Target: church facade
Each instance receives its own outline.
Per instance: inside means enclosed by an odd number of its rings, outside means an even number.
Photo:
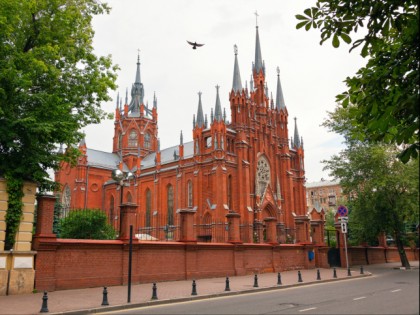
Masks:
[[[227,215],[234,213],[239,217],[241,229],[241,242],[263,243],[265,239],[265,229],[268,223],[275,227],[278,243],[309,243],[311,233],[306,201],[303,141],[299,136],[295,118],[293,138],[288,135],[289,119],[280,80],[280,74],[277,68],[276,96],[269,96],[257,25],[256,31],[255,58],[253,63],[250,87],[242,84],[238,63],[238,51],[236,47],[233,63],[233,82],[229,97],[231,120],[227,120],[225,111],[222,111],[218,87],[216,87],[215,107],[211,111],[209,119],[203,112],[200,92],[198,98],[197,112],[193,117],[192,141],[184,143],[181,131],[179,144],[161,150],[158,135],[158,117],[157,98],[153,96],[153,106],[150,108],[144,104],[144,87],[141,81],[139,56],[137,63],[136,78],[131,90],[131,99],[126,95],[124,103],[119,96],[116,103],[112,153],[90,149],[83,140],[79,145],[81,154],[74,168],[63,162],[61,169],[55,173],[55,180],[61,184],[60,196],[65,213],[74,209],[99,208],[106,212],[111,224],[118,230],[120,225],[120,205],[128,203],[136,206],[136,222],[132,222],[136,230],[159,240],[159,235],[153,235],[152,227],[160,226],[176,228],[180,219],[179,210],[189,210],[194,212],[195,233],[198,241],[215,242],[226,241],[224,234],[218,235],[211,226],[216,222],[228,230]],[[113,179],[112,174],[117,169],[124,173],[126,179],[121,181]]]

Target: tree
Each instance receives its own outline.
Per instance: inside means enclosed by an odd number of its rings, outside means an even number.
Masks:
[[[395,146],[390,145],[362,143],[358,142],[350,145],[338,155],[334,155],[330,160],[323,161],[325,168],[330,171],[330,175],[339,178],[345,194],[350,195],[349,204],[352,210],[349,216],[349,224],[351,224],[352,238],[361,241],[371,241],[381,234],[385,233],[394,235],[402,266],[409,268],[410,264],[406,256],[403,239],[406,222],[417,222],[419,214],[419,166],[417,161],[410,161],[405,164],[395,157],[396,151]]]
[[[81,128],[89,124],[98,123],[108,115],[100,107],[101,102],[110,100],[108,89],[115,89],[116,72],[117,67],[113,65],[110,57],[98,57],[93,53],[92,41],[94,33],[91,24],[92,16],[110,12],[107,5],[95,0],[35,0],[22,1],[0,0],[0,176],[5,177],[8,184],[21,187],[24,180],[34,181],[38,183],[41,190],[51,190],[55,188],[47,173],[48,169],[58,169],[61,160],[74,162],[79,152],[75,146],[82,138]],[[8,188],[9,200],[6,221],[7,225],[6,236],[8,247],[13,245],[14,237],[21,215],[21,206],[17,204],[18,194]],[[67,146],[66,154],[62,154],[57,148],[60,143]]]
[[[350,122],[354,127],[350,135],[353,139],[399,144],[402,149],[396,153],[405,164],[411,158],[417,158],[419,151],[419,64],[420,47],[418,1],[412,0],[385,0],[369,1],[347,0],[318,0],[315,7],[306,9],[303,16],[299,14],[295,16],[300,22],[295,26],[299,29],[303,27],[307,30],[314,28],[319,28],[321,32],[321,44],[331,38],[333,47],[339,47],[340,39],[349,45],[352,41],[351,37],[359,31],[366,34],[353,42],[350,51],[361,46],[361,55],[368,58],[366,66],[361,68],[354,77],[347,77],[345,81],[348,90],[336,97],[337,101],[345,108],[352,104],[352,109],[350,113]]]
[[[71,211],[66,218],[61,219],[60,224],[61,231],[60,238],[82,239],[115,239],[116,233],[112,226],[107,223],[107,217],[105,213],[98,209],[76,209]]]

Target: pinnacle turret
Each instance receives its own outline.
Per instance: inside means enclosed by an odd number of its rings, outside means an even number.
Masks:
[[[277,69],[277,82],[276,107],[277,110],[285,109],[286,107],[284,100],[281,84],[280,79],[280,70],[278,66]]]
[[[234,67],[233,82],[232,86],[232,90],[236,93],[240,92],[242,90],[242,86],[240,74],[237,57],[238,51],[237,45],[235,43],[234,48],[235,58]]]
[[[296,117],[294,118],[295,122],[295,127],[293,141],[293,145],[295,148],[299,148],[301,146],[299,134],[297,126],[297,119]]]
[[[220,86],[216,85],[217,94],[216,95],[215,116],[214,119],[219,122],[223,120],[221,106],[219,94],[219,87]]]
[[[197,119],[195,125],[195,126],[200,128],[204,126],[204,119],[202,106],[201,97],[202,93],[200,92],[198,92],[199,98],[199,100],[197,112]]]

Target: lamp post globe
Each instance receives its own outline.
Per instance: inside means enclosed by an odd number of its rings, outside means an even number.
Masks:
[[[118,182],[119,182],[124,179],[124,174],[121,170],[117,169],[114,169],[112,172],[112,179],[113,179]]]

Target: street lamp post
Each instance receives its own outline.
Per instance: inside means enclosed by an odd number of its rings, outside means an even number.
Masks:
[[[112,179],[115,180],[120,187],[120,209],[119,222],[120,220],[119,227],[119,233],[121,233],[121,221],[122,223],[121,216],[121,207],[123,203],[123,195],[124,181],[128,180],[129,181],[135,178],[134,174],[130,172],[124,172],[119,169],[114,169],[112,172]]]
[[[135,178],[134,174],[130,172],[124,172],[118,169],[114,169],[112,173],[112,178],[119,184],[120,188],[120,222],[119,233],[121,237],[122,230],[122,213],[123,197],[123,193],[124,181],[127,180],[129,181]],[[133,227],[130,223],[129,244],[129,248],[128,271],[128,289],[127,302],[130,303],[131,301],[131,286],[132,264],[132,247],[133,231]]]

